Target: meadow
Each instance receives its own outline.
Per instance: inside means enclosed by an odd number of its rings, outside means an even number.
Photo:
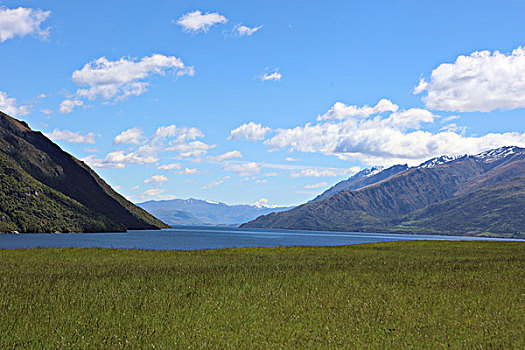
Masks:
[[[525,349],[525,244],[518,242],[460,242],[414,241],[327,247],[252,248],[196,251],[158,251],[79,249],[0,250],[0,349],[105,348],[171,349],[184,348],[258,349],[263,348],[492,348]]]

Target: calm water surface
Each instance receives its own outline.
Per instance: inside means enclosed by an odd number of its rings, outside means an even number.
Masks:
[[[0,249],[39,248],[64,248],[68,247],[99,248],[139,249],[154,250],[191,250],[225,248],[246,247],[306,246],[333,246],[353,244],[410,240],[504,240],[499,239],[448,236],[363,233],[317,231],[251,229],[224,227],[182,226],[163,230],[149,230],[131,231],[124,233],[28,234],[0,234]]]

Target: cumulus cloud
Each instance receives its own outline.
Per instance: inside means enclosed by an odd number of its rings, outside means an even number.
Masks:
[[[132,152],[126,153],[122,151],[109,152],[103,159],[99,159],[94,155],[89,155],[81,160],[87,163],[94,168],[116,168],[121,169],[125,168],[129,164],[136,164],[145,165],[154,163],[158,161],[159,159],[153,155],[143,154],[139,152]]]
[[[161,155],[166,152],[179,152],[178,157],[186,157],[202,155],[206,153],[208,149],[215,147],[215,145],[209,145],[200,141],[193,141],[197,138],[205,135],[198,129],[190,127],[178,127],[173,125],[159,127],[150,138],[143,137],[139,144],[130,143],[130,140],[135,142],[136,138],[129,137],[125,143],[134,145],[126,151],[117,151],[109,153],[106,157],[99,159],[94,156],[89,156],[83,159],[87,163],[96,168],[106,168],[110,167],[117,168],[123,168],[128,164],[137,164],[146,165],[158,162]],[[136,133],[130,133],[124,135],[136,134]]]
[[[328,185],[328,183],[326,182],[322,182],[320,183],[305,185],[304,188],[307,189],[314,189],[324,187]]]
[[[253,122],[248,123],[244,124],[235,129],[231,131],[228,140],[241,139],[245,139],[249,141],[254,141],[263,140],[265,136],[266,132],[272,130],[268,127],[264,127],[260,124],[257,124]]]
[[[62,130],[56,129],[50,133],[44,133],[47,137],[53,140],[57,140],[64,141],[70,143],[96,144],[96,137],[100,137],[102,135],[95,133],[89,133],[85,135],[81,135],[80,133],[67,130]]]
[[[317,120],[339,120],[348,118],[359,117],[367,117],[373,115],[379,114],[385,112],[395,112],[398,110],[399,106],[393,103],[387,99],[382,99],[373,107],[366,105],[362,106],[352,105],[346,105],[341,102],[336,102],[332,108],[326,113],[317,117]]]
[[[113,142],[116,144],[139,144],[142,142],[143,138],[143,131],[139,128],[132,128],[122,132],[118,135],[115,137]]]
[[[235,26],[233,30],[236,35],[241,36],[250,36],[259,30],[263,27],[262,25],[260,26],[251,28],[243,25],[241,24],[239,24]]]
[[[68,114],[72,112],[75,107],[84,105],[82,100],[75,99],[73,100],[68,99],[64,99],[61,103],[59,107],[59,112],[62,114]]]
[[[26,115],[30,113],[29,106],[18,106],[17,102],[15,98],[9,98],[5,92],[0,91],[0,110],[5,113],[14,117]]]
[[[182,166],[178,163],[172,163],[163,165],[157,167],[158,170],[163,170],[167,171],[175,169],[180,169],[181,167]]]
[[[509,145],[525,146],[525,134],[517,133],[492,133],[482,136],[463,136],[464,129],[451,127],[435,133],[423,130],[423,125],[434,122],[438,117],[425,109],[412,109],[393,112],[388,115],[381,115],[364,117],[360,115],[313,124],[309,123],[289,129],[278,129],[275,136],[265,141],[266,145],[273,149],[285,149],[311,153],[317,152],[327,155],[334,155],[344,160],[358,160],[370,165],[389,165],[403,163],[415,165],[429,158],[446,154],[451,155],[474,154],[493,148]]]
[[[431,74],[430,80],[421,79],[418,86],[414,89],[414,94],[427,93],[423,98],[427,108],[438,110],[469,112],[479,111],[488,112],[496,109],[507,110],[525,107],[525,48],[519,47],[507,55],[496,51],[477,51],[468,56],[459,56],[454,63],[444,63],[437,67]]]
[[[282,78],[282,74],[276,70],[272,73],[265,73],[261,75],[258,77],[261,81],[265,82],[266,81],[280,81]]]
[[[211,160],[213,161],[220,162],[221,162],[235,158],[242,158],[242,153],[236,150],[234,151],[230,151],[218,156],[211,156],[207,158]]]
[[[212,13],[208,12],[203,14],[200,10],[195,10],[195,11],[187,13],[183,15],[178,19],[176,23],[182,27],[185,32],[207,32],[211,26],[218,24],[223,24],[227,22],[227,18],[217,13]]]
[[[50,15],[52,11],[44,11],[39,9],[35,9],[19,7],[15,9],[0,8],[0,42],[4,42],[17,36],[22,37],[32,34],[45,39],[49,34],[49,29],[42,29],[41,26],[42,22],[46,20]]]
[[[144,80],[154,74],[163,75],[170,71],[176,72],[176,76],[188,75],[192,76],[194,73],[194,69],[185,65],[182,60],[173,56],[167,56],[160,54],[154,54],[154,55],[141,58],[140,60],[123,57],[116,61],[110,61],[105,56],[88,63],[82,69],[74,71],[72,77],[73,82],[83,88],[77,89],[77,95],[81,97],[85,97],[91,100],[98,98],[105,100],[120,100],[132,95],[136,96],[140,95],[146,91],[149,83]]]
[[[163,184],[164,182],[168,181],[168,178],[166,176],[162,175],[154,175],[149,178],[145,180],[144,181],[145,184],[148,184],[154,186],[159,186]]]

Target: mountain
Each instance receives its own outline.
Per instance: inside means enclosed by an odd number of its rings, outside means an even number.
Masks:
[[[357,173],[348,179],[338,183],[316,197],[313,201],[332,196],[339,192],[346,190],[356,190],[366,186],[374,184],[384,180],[409,169],[407,165],[395,165],[386,169],[382,167],[373,167],[370,169],[365,169]]]
[[[84,163],[65,152],[41,133],[30,129],[26,122],[20,121],[0,112],[0,232],[87,232],[124,231],[128,229],[157,229],[167,226],[117,193]]]
[[[202,200],[190,198],[185,200],[181,199],[158,201],[150,201],[137,204],[137,205],[151,213],[170,225],[238,225],[244,222],[257,218],[258,216],[291,209],[291,207],[281,207],[269,206],[260,202],[255,203],[252,205],[228,205],[224,203],[207,200]]]
[[[516,147],[503,147],[473,156],[449,157],[439,157],[399,173],[383,181],[354,190],[341,191],[332,196],[304,204],[288,211],[262,216],[241,226],[247,227],[374,232],[392,232],[446,234],[489,235],[515,237],[525,237],[525,218],[523,212],[525,201],[525,149]]]

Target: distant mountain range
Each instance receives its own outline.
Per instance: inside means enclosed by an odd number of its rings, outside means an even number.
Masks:
[[[40,132],[32,131],[27,124],[0,112],[0,232],[91,232],[124,231],[128,229],[156,229],[168,226],[133,204],[117,193],[108,185],[91,169],[85,164],[62,150]]]
[[[207,200],[191,199],[180,199],[157,201],[150,201],[136,204],[151,213],[166,223],[170,225],[238,225],[244,222],[257,218],[258,216],[291,209],[293,207],[281,207],[269,206],[259,202],[252,205],[228,205],[224,203]]]
[[[266,215],[241,226],[246,227],[257,227],[295,229],[415,233],[518,237],[525,237],[525,149],[517,147],[503,147],[472,156],[450,157],[444,156],[431,159],[416,167],[409,168],[404,164],[385,169],[374,168],[357,174],[353,177],[336,185],[312,201],[288,211]]]

